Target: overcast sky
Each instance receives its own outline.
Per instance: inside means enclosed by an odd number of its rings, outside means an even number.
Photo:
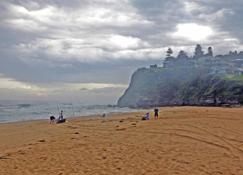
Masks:
[[[139,67],[155,64],[161,64],[167,48],[171,46],[175,53],[183,48],[190,55],[198,42],[205,48],[212,45],[215,53],[226,53],[230,50],[243,50],[243,0],[237,0],[226,1],[218,0],[90,0],[0,0],[0,100],[6,99],[29,100],[33,99],[38,100],[80,101],[86,104],[98,104],[115,103],[128,85],[132,72]]]

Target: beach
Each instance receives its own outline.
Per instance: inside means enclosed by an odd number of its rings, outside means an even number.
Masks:
[[[116,174],[127,175],[186,175],[190,174],[195,175],[243,175],[243,108],[192,107],[164,107],[159,109],[159,119],[154,119],[152,111],[150,114],[152,120],[142,121],[141,116],[146,112],[140,112],[113,114],[103,118],[99,116],[73,118],[62,124],[49,124],[48,120],[29,121],[0,124],[0,175],[45,175],[49,174],[56,175],[112,175]]]

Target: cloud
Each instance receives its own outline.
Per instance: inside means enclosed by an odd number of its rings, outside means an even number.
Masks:
[[[43,84],[37,83],[39,84],[27,83],[22,82],[9,78],[7,78],[0,74],[1,87],[0,85],[0,93],[3,99],[13,100],[11,99],[21,100],[24,96],[25,100],[32,100],[36,99],[41,100],[62,100],[67,99],[67,101],[74,100],[78,100],[77,97],[82,98],[88,94],[90,98],[94,99],[98,94],[104,96],[108,94],[112,94],[118,98],[122,93],[127,86],[126,84],[116,84],[94,83],[53,83]],[[105,98],[104,100],[106,103],[107,101]],[[113,101],[115,100],[113,96]]]
[[[58,7],[54,5],[47,5],[38,9],[35,8],[29,9],[24,5],[7,4],[6,7],[8,11],[10,19],[3,20],[11,27],[16,27],[20,29],[31,31],[38,29],[34,27],[40,26],[40,30],[50,29],[51,27],[57,30],[61,28],[65,30],[66,29],[75,28],[79,29],[95,27],[95,28],[118,27],[128,27],[138,25],[148,25],[152,23],[144,19],[133,11],[125,11],[121,9],[118,12],[117,9],[112,8],[108,8],[105,6],[100,6],[94,5],[85,7],[83,9],[81,5],[80,8],[68,9],[64,6]],[[34,24],[34,26],[28,26],[27,28],[28,24]],[[127,4],[123,4],[127,6]],[[109,3],[105,4],[108,5]]]
[[[210,27],[206,26],[199,25],[194,23],[187,23],[183,24],[179,24],[176,26],[177,30],[176,32],[172,33],[172,37],[181,37],[186,40],[188,40],[200,42],[207,39],[209,36],[213,35],[214,32],[213,31]]]
[[[3,75],[0,75],[0,78],[1,84],[0,88],[5,89],[11,89],[15,90],[16,89],[31,90],[42,90],[40,89],[35,86],[33,86],[29,84],[17,81],[14,80],[14,79],[3,77]]]
[[[123,59],[132,58],[137,59],[136,55],[140,54],[142,56],[138,57],[144,59],[148,59],[151,57],[147,57],[146,58],[147,54],[142,55],[141,54],[143,49],[149,49],[150,45],[146,42],[140,39],[135,37],[129,36],[115,35],[112,34],[108,35],[104,35],[95,37],[97,41],[95,42],[93,37],[79,39],[71,38],[55,39],[39,38],[34,41],[30,43],[21,43],[15,46],[15,49],[21,53],[29,60],[28,56],[38,53],[46,55],[43,59],[51,57],[51,59],[58,61],[64,60],[63,61],[72,59],[77,60],[81,62],[100,62],[115,59]],[[131,50],[134,54],[125,54]],[[154,49],[150,49],[151,53]]]
[[[138,37],[122,32],[130,28],[146,27],[152,25],[152,22],[145,19],[134,11],[132,6],[124,1],[119,2],[126,6],[118,11],[118,7],[113,5],[118,1],[108,1],[105,3],[101,3],[101,1],[93,1],[98,4],[90,5],[86,1],[84,7],[70,9],[64,6],[50,3],[45,5],[36,3],[30,5],[22,3],[5,3],[7,18],[1,21],[5,28],[9,28],[11,30],[17,30],[23,33],[35,33],[36,35],[26,41],[17,43],[13,46],[25,61],[33,60],[33,57],[41,57],[44,59],[48,59],[61,61],[72,60],[77,60],[83,62],[87,62],[104,61],[113,59],[123,59],[117,55],[123,50],[132,50],[141,54],[141,52],[136,50],[150,47],[149,42]]]
[[[196,2],[192,1],[184,1],[184,7],[186,12],[189,13],[202,12],[206,10],[206,7],[199,4],[195,1]]]
[[[62,1],[53,1],[33,2],[26,0],[24,1],[11,1],[8,3],[4,3],[6,17],[2,22],[3,27],[13,30],[17,30],[24,33],[32,33],[34,36],[22,42],[15,43],[13,48],[17,48],[17,52],[24,53],[22,56],[28,59],[39,56],[56,60],[57,56],[59,61],[64,61],[72,59],[84,62],[109,61],[113,59],[126,59],[127,58],[136,60],[141,59],[159,59],[162,55],[159,56],[156,51],[160,47],[167,47],[168,45],[177,46],[180,42],[181,38],[175,38],[175,36],[181,36],[179,29],[184,24],[194,24],[194,26],[206,26],[208,31],[214,30],[221,33],[228,32],[228,37],[236,37],[229,31],[224,31],[220,26],[220,22],[226,18],[235,14],[235,11],[229,7],[227,3],[221,8],[222,4],[217,3],[217,1],[181,1],[176,0],[170,1],[169,0],[163,1],[134,0],[126,1],[128,0],[119,1],[119,5],[117,0],[103,1],[94,0],[90,1],[74,1],[70,3]],[[176,35],[169,35],[170,31],[178,29]],[[192,41],[201,42],[196,36],[191,37]],[[148,49],[151,54],[143,51]],[[214,5],[211,8],[210,2]],[[189,42],[191,47],[193,42]],[[211,44],[218,44],[216,42]]]
[[[8,92],[7,96],[12,93],[21,95],[22,94],[26,94],[24,95],[38,97],[44,95],[46,91],[45,89],[37,86],[33,84],[21,82],[13,79],[11,78],[7,78],[0,74],[0,79],[1,83],[0,87],[0,91],[8,91],[9,93]],[[7,95],[5,93],[5,95],[3,97]]]
[[[20,0],[0,1],[0,73],[5,77],[4,81],[14,80],[24,86],[29,84],[36,88],[48,89],[48,83],[52,84],[52,89],[57,83],[78,84],[92,83],[105,84],[128,84],[132,72],[138,68],[154,64],[161,64],[167,48],[172,47],[176,54],[181,49],[191,53],[198,42],[206,47],[213,46],[216,53],[224,53],[228,50],[243,49],[242,19],[243,15],[242,8],[243,4],[241,0],[224,1],[214,0],[198,0],[194,1],[184,0],[158,0],[154,1],[148,0],[75,0],[70,1],[62,0],[44,0],[40,1]],[[112,98],[106,89],[115,88],[112,102],[122,90],[115,87],[104,87],[106,91],[98,90],[103,99],[105,92],[110,101]],[[85,90],[92,91],[86,87],[79,87],[84,97]]]

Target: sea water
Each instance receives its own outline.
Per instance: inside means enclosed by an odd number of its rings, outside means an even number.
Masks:
[[[52,115],[56,117],[57,118],[61,110],[63,110],[64,118],[83,116],[98,115],[115,113],[130,112],[136,111],[138,110],[127,108],[120,108],[114,105],[85,105],[81,103],[75,102],[77,103],[63,102],[29,102],[25,103],[21,102],[5,101],[0,101],[0,123],[12,122],[19,121],[23,121],[43,119],[48,119]]]

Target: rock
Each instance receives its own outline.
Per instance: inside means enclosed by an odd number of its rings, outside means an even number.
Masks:
[[[132,75],[130,85],[123,95],[119,98],[117,106],[122,107],[129,107],[136,108],[140,107],[167,106],[197,105],[200,106],[211,106],[230,105],[243,104],[243,79],[229,78],[229,75],[223,74],[212,73],[213,68],[209,66],[199,67],[184,64],[183,66],[171,67],[163,68],[165,67],[152,68],[143,68],[139,69]]]

